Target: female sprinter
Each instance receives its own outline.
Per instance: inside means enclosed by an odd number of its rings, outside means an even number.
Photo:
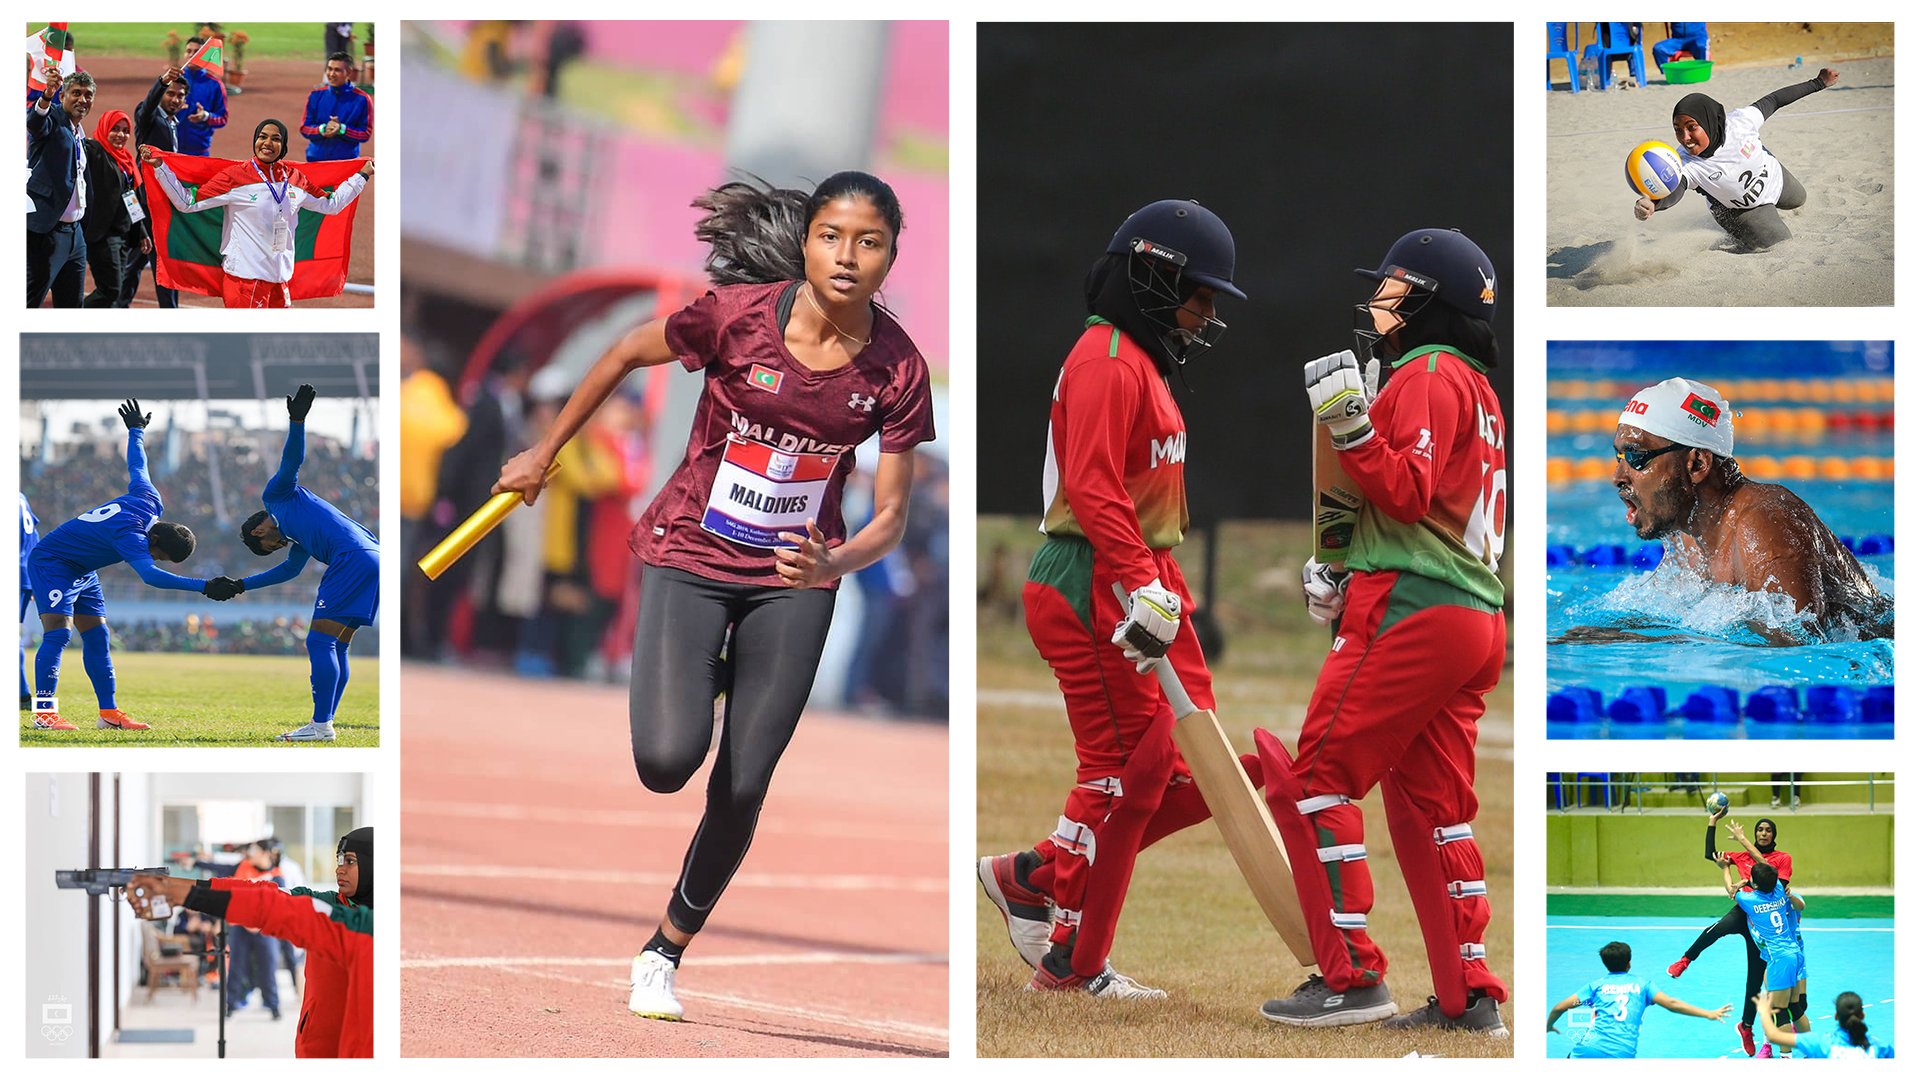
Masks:
[[[1737,1028],[1745,1051],[1750,1057],[1756,1055],[1755,1014],[1751,999],[1760,992],[1766,969],[1766,961],[1750,935],[1745,915],[1736,904],[1718,921],[1702,931],[1681,957],[1668,967],[1668,976],[1677,979],[1704,950],[1722,937],[1737,936],[1745,942],[1747,973],[1743,1017]],[[1727,822],[1728,833],[1741,845],[1741,850],[1719,852],[1715,840],[1715,827],[1726,812],[1710,813],[1705,839],[1705,858],[1717,865],[1730,862],[1744,878],[1749,876],[1756,862],[1765,861],[1773,866],[1783,881],[1790,881],[1793,875],[1791,854],[1776,848],[1777,826],[1771,818],[1761,818],[1756,822],[1752,841],[1748,839],[1737,821]]]
[[[1082,991],[1106,999],[1162,999],[1166,992],[1136,983],[1113,969],[1107,961],[1137,854],[1144,847],[1209,815],[1172,743],[1173,713],[1153,672],[1152,658],[1165,656],[1196,705],[1214,707],[1210,675],[1193,630],[1181,631],[1181,614],[1194,606],[1172,551],[1189,525],[1184,485],[1185,427],[1168,382],[1174,365],[1216,340],[1226,325],[1214,316],[1217,293],[1246,299],[1232,281],[1236,248],[1228,228],[1215,214],[1194,202],[1166,199],[1146,206],[1125,220],[1086,279],[1088,320],[1064,363],[1052,397],[1042,543],[1022,589],[1029,634],[1059,680],[1075,742],[1077,776],[1053,833],[1028,850],[980,859],[977,872],[1023,960],[1034,967],[1031,990]],[[1114,593],[1116,583],[1129,596],[1123,605]]]
[[[905,331],[874,299],[896,257],[902,211],[891,187],[864,172],[831,176],[811,194],[729,182],[694,201],[706,213],[695,234],[712,248],[706,265],[715,288],[681,311],[633,329],[595,363],[540,442],[505,463],[494,492],[519,492],[531,506],[556,455],[631,371],[676,360],[705,379],[685,457],[637,525],[628,544],[643,564],[629,708],[635,768],[650,791],[677,792],[701,765],[711,742],[715,693],[727,689],[723,728],[702,822],[694,835],[662,921],[632,965],[631,1012],[669,1021],[683,1017],[673,982],[683,951],[705,923],[747,850],[774,768],[801,718],[823,649],[840,577],[876,562],[900,541],[906,524],[915,446],[934,437],[927,366]],[[841,491],[858,445],[879,434],[873,521],[848,538],[841,515]]]

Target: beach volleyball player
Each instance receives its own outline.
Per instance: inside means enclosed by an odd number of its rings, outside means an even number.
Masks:
[[[682,953],[706,923],[747,849],[774,769],[801,718],[823,649],[840,577],[878,561],[900,541],[906,524],[915,446],[934,438],[928,366],[899,322],[874,299],[897,255],[903,215],[893,189],[870,174],[842,171],[811,193],[729,182],[695,199],[713,289],[681,311],[631,330],[594,364],[541,442],[505,463],[494,492],[518,492],[532,505],[556,454],[633,370],[677,361],[705,378],[685,456],[637,525],[629,545],[643,565],[629,702],[633,757],[640,779],[651,791],[678,791],[701,766],[712,739],[715,695],[726,691],[723,727],[705,806],[659,926],[633,963],[630,1012],[663,1020],[684,1015],[673,988]],[[879,435],[872,521],[849,537],[841,515],[842,490],[858,445]]]
[[[1719,101],[1703,93],[1688,93],[1675,104],[1672,115],[1673,133],[1680,147],[1681,178],[1678,189],[1658,201],[1643,194],[1635,201],[1634,216],[1643,221],[1677,204],[1689,188],[1700,190],[1716,223],[1745,251],[1765,249],[1792,235],[1779,211],[1804,206],[1808,195],[1803,185],[1760,140],[1761,127],[1779,108],[1833,85],[1840,78],[1835,70],[1824,67],[1814,78],[1773,91],[1748,106],[1728,111]]]

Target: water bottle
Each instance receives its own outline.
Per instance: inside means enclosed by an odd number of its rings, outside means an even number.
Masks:
[[[1581,85],[1584,90],[1599,90],[1598,62],[1594,57],[1588,56],[1582,59],[1580,66],[1580,73]]]
[[[1796,56],[1793,62],[1787,67],[1790,71],[1799,69],[1803,64],[1803,57]]]

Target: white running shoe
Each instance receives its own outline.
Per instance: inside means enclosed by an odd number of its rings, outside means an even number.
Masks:
[[[310,722],[302,727],[275,737],[269,741],[280,742],[330,742],[336,739],[332,723],[319,724]]]
[[[684,1010],[674,994],[674,981],[677,969],[673,963],[655,952],[644,951],[634,958],[631,969],[631,988],[629,1000],[629,1011],[636,1016],[652,1019],[675,1021],[683,1020]]]

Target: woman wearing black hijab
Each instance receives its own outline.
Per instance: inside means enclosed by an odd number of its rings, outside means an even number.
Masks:
[[[1672,116],[1674,136],[1679,145],[1682,169],[1681,185],[1666,198],[1656,201],[1643,196],[1635,204],[1635,216],[1643,221],[1677,203],[1690,187],[1700,190],[1716,223],[1730,234],[1742,250],[1762,250],[1790,237],[1791,233],[1778,211],[1798,208],[1806,202],[1806,189],[1760,141],[1760,130],[1766,119],[1781,107],[1834,84],[1840,76],[1831,68],[1822,68],[1816,77],[1775,91],[1747,106],[1728,112],[1717,100],[1703,93],[1689,93],[1675,105]]]
[[[1743,910],[1736,904],[1728,913],[1701,933],[1683,955],[1667,969],[1670,977],[1678,978],[1707,947],[1724,936],[1737,935],[1746,943],[1747,974],[1742,1021],[1738,1028],[1744,1049],[1750,1057],[1757,1053],[1754,1036],[1755,1008],[1752,1000],[1760,991],[1766,972],[1766,960],[1752,939]],[[1741,850],[1721,852],[1715,848],[1715,827],[1725,810],[1710,814],[1705,836],[1705,857],[1717,866],[1731,862],[1744,878],[1750,876],[1754,865],[1762,861],[1772,865],[1783,884],[1792,878],[1792,860],[1788,853],[1777,848],[1777,826],[1771,818],[1761,818],[1755,823],[1753,839],[1749,840],[1737,822],[1727,822],[1727,831],[1741,846]]]

